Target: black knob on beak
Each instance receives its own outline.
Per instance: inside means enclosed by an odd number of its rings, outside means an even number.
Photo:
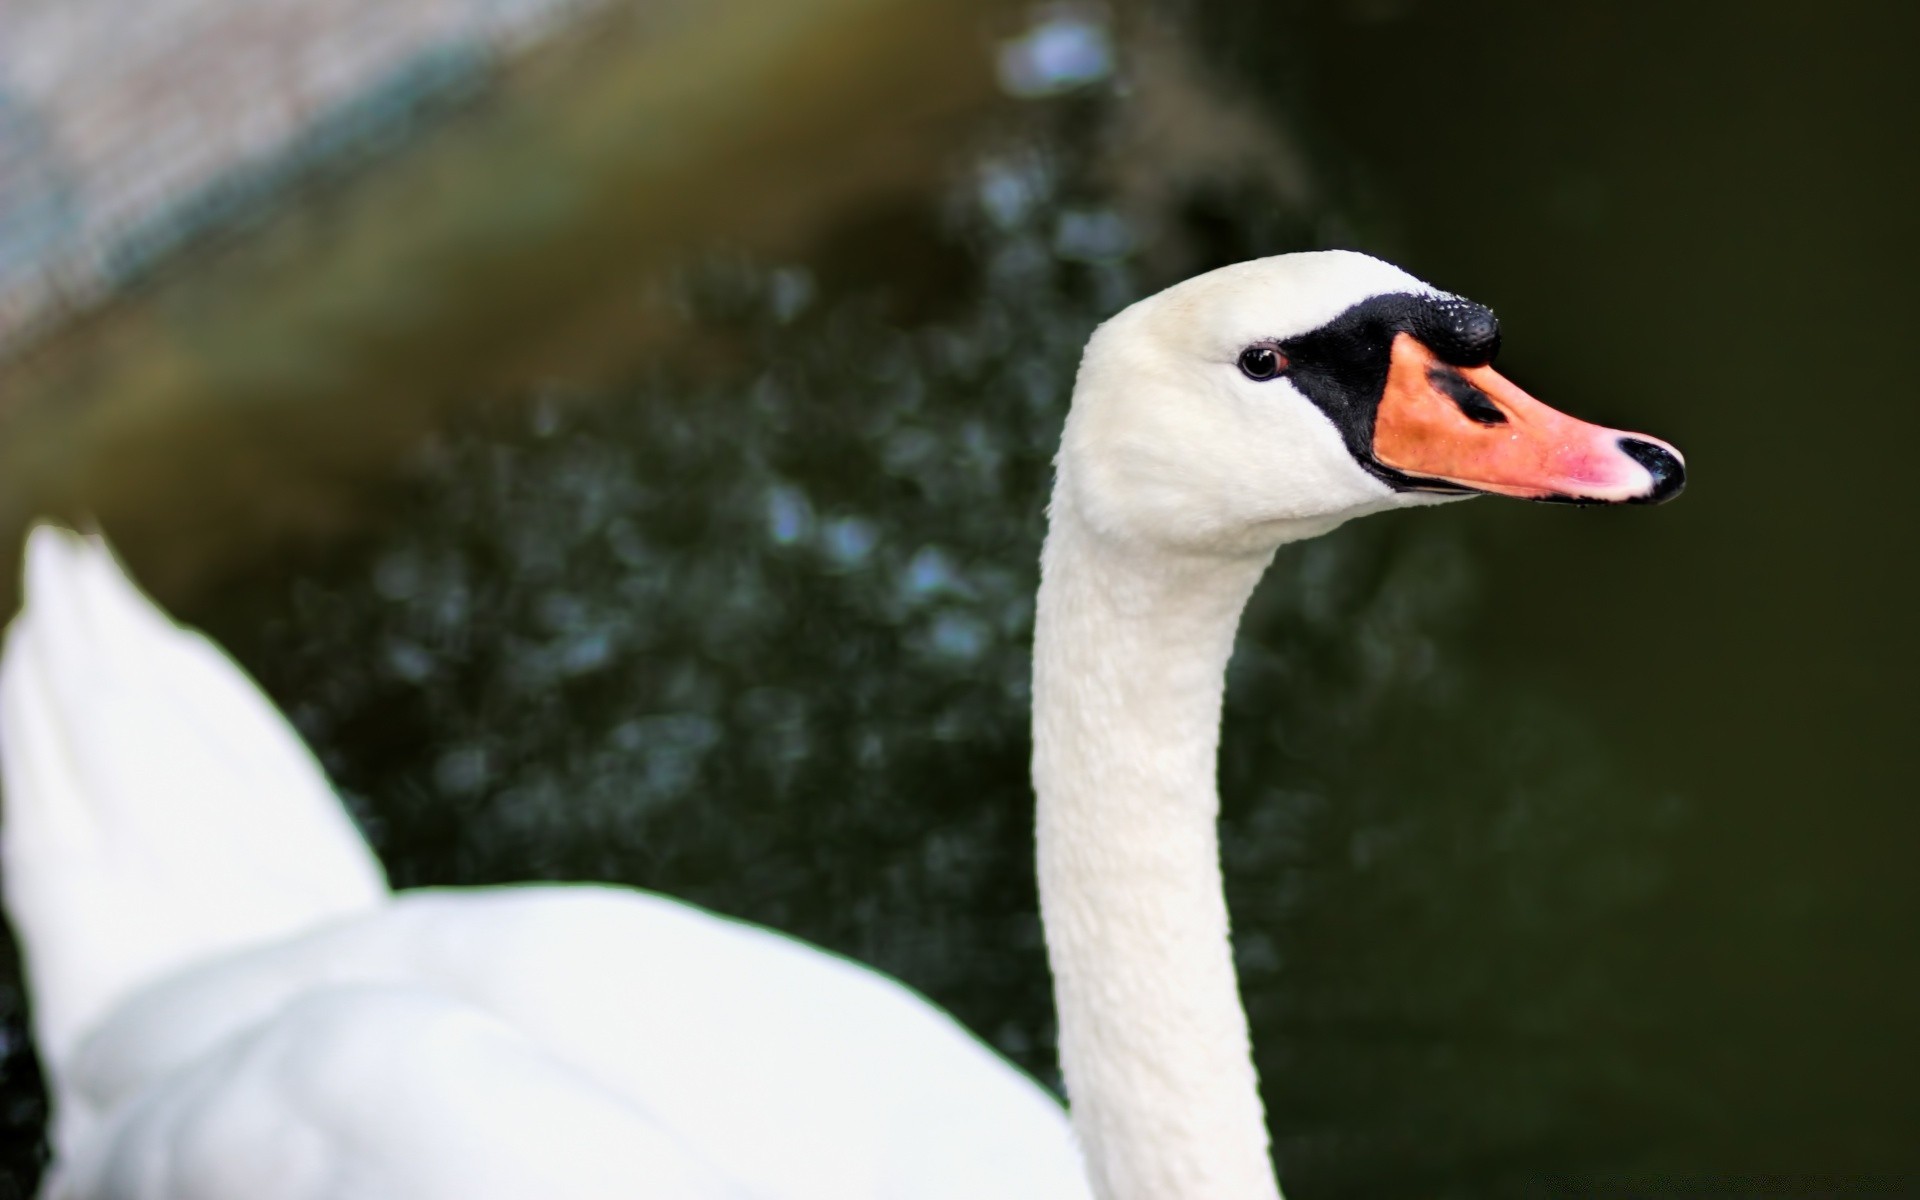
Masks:
[[[1500,333],[1497,319],[1490,309],[1457,297],[1442,297],[1433,300],[1424,306],[1413,330],[1416,336],[1443,361],[1458,367],[1486,366],[1497,356],[1500,345]]]
[[[1648,494],[1637,499],[1633,503],[1660,504],[1674,498],[1684,489],[1686,480],[1684,464],[1675,454],[1663,446],[1636,438],[1624,437],[1618,441],[1619,448],[1648,471],[1652,478],[1652,488]]]

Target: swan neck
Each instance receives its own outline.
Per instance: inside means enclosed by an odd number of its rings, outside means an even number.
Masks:
[[[1186,554],[1103,535],[1077,513],[1063,472],[1051,508],[1036,615],[1034,694],[1034,768],[1040,896],[1060,1026],[1060,1054],[1075,1126],[1100,1200],[1277,1200],[1279,1194],[1232,956],[1218,851],[1216,765],[1224,677],[1241,613],[1272,552],[1239,557]]]

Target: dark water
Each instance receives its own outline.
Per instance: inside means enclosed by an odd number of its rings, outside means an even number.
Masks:
[[[1368,2],[1308,6],[1200,1],[1116,18],[1120,74],[984,115],[932,188],[849,210],[839,233],[779,260],[712,246],[661,286],[696,334],[598,384],[535,384],[467,408],[372,494],[382,517],[362,537],[264,563],[187,606],[256,672],[322,751],[399,884],[605,878],[656,888],[839,948],[919,986],[1044,1079],[1053,1078],[1049,996],[1031,881],[1025,685],[1040,501],[1080,342],[1125,301],[1220,261],[1332,243],[1374,249],[1502,311],[1510,374],[1575,413],[1669,436],[1689,453],[1692,492],[1658,512],[1578,512],[1485,502],[1369,520],[1283,554],[1252,608],[1231,674],[1221,776],[1236,941],[1283,1178],[1291,1197],[1897,1194],[1918,1175],[1911,848],[1920,842],[1907,738],[1915,640],[1902,544],[1917,398],[1907,368],[1916,88],[1906,10],[1757,6],[1630,10]],[[17,1146],[30,1145],[36,1104],[17,1042],[7,1096]],[[1180,108],[1194,65],[1216,102]]]

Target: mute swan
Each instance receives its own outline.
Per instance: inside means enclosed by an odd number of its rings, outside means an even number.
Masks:
[[[25,602],[0,661],[4,896],[27,958],[37,1042],[54,1088],[56,1161],[44,1194],[62,1200],[611,1197],[1078,1197],[1106,1200],[1272,1200],[1278,1193],[1229,947],[1216,841],[1215,762],[1224,671],[1243,604],[1277,547],[1367,513],[1483,492],[1591,503],[1659,502],[1682,487],[1682,460],[1666,443],[1585,424],[1544,407],[1490,368],[1499,333],[1490,313],[1365,255],[1327,251],[1247,262],[1192,279],[1119,313],[1088,342],[1057,464],[1035,625],[1033,758],[1041,897],[1073,1117],[924,1000],[877,974],[799,943],[646,893],[584,885],[393,893],[311,757],[263,696],[212,644],[172,624],[130,586],[100,541],[37,528],[28,541]]]

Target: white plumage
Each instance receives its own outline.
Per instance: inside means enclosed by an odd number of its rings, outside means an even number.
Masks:
[[[308,751],[256,687],[208,640],[173,625],[129,584],[101,541],[40,527],[29,536],[25,607],[10,630],[0,676],[0,750],[4,750],[6,903],[21,937],[34,999],[35,1034],[54,1090],[56,1163],[45,1194],[63,1200],[523,1200],[530,1197],[946,1198],[1086,1196],[1061,1106],[920,996],[869,969],[780,935],[650,894],[588,884],[392,894]]]

